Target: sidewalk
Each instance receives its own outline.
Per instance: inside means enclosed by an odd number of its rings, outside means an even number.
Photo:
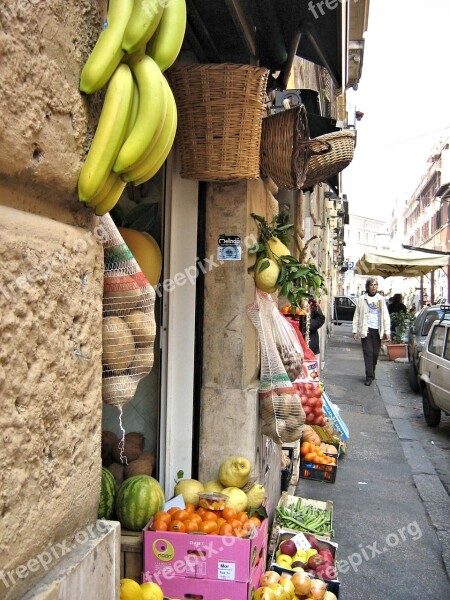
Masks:
[[[340,407],[343,418],[350,430],[347,454],[339,463],[336,482],[331,484],[299,479],[295,492],[297,496],[333,501],[335,518],[335,540],[339,545],[340,576],[341,584],[340,600],[407,600],[422,600],[426,598],[450,598],[450,498],[435,469],[436,456],[429,457],[422,444],[438,434],[450,443],[450,420],[447,416],[440,432],[422,427],[420,417],[420,396],[407,393],[406,365],[392,363],[382,356],[377,369],[377,379],[371,387],[364,386],[364,368],[360,342],[352,341],[350,324],[334,327],[328,346],[322,377],[331,400]],[[435,450],[447,459],[441,478],[449,483],[448,449],[441,444]]]

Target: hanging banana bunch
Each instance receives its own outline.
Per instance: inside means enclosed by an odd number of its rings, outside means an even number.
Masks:
[[[181,48],[186,28],[186,0],[109,0],[107,18],[93,50],[83,68],[80,79],[80,91],[90,95],[108,85],[99,121],[88,153],[79,175],[78,186],[79,200],[95,210],[96,214],[100,216],[108,212],[116,205],[128,181],[137,186],[151,179],[163,165],[173,145],[177,126],[177,109],[172,91],[163,73],[175,62]]]

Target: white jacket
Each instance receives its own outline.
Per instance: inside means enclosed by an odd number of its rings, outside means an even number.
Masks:
[[[362,338],[367,337],[368,325],[369,301],[371,302],[378,301],[380,307],[379,334],[381,339],[386,336],[390,336],[390,317],[384,297],[377,293],[372,297],[365,294],[359,297],[357,302],[357,306],[354,314],[352,332],[357,334]]]

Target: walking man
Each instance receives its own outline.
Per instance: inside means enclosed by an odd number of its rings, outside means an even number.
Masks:
[[[362,349],[364,358],[366,379],[365,385],[370,386],[375,376],[375,370],[380,352],[382,339],[390,340],[390,318],[384,297],[378,293],[378,281],[374,278],[368,278],[366,281],[366,293],[362,295],[358,298],[357,306],[354,314],[352,331],[354,339],[361,338]]]

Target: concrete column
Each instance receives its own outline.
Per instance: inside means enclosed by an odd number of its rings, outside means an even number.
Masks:
[[[262,215],[270,220],[278,211],[278,204],[262,182],[262,180],[236,183],[211,184],[208,190],[206,212],[206,257],[211,257],[215,264],[205,276],[204,329],[204,356],[200,440],[200,480],[215,479],[221,462],[230,455],[244,455],[254,464],[253,476],[258,477],[273,497],[279,496],[280,470],[280,448],[260,434],[257,393],[259,372],[259,355],[257,333],[247,315],[246,306],[255,300],[255,288],[253,275],[247,271],[254,263],[254,257],[246,252],[257,238],[257,226],[250,213]],[[218,262],[218,239],[222,234],[240,236],[242,243],[242,260]],[[270,468],[267,474],[263,472],[268,464]]]

